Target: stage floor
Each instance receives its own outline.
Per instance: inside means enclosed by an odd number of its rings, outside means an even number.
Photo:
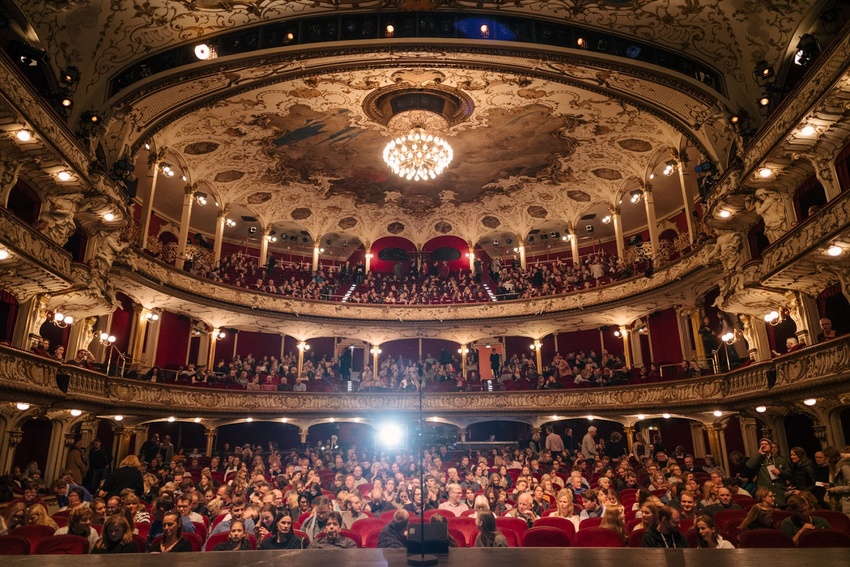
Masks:
[[[595,567],[628,567],[632,566],[675,567],[691,566],[696,567],[826,567],[850,565],[850,549],[814,549],[806,550],[784,549],[712,550],[689,549],[681,550],[644,549],[534,548],[481,549],[460,548],[438,558],[440,567],[515,567],[522,564],[531,567],[561,567],[565,565],[591,565]],[[120,555],[121,567],[148,567],[154,562],[160,567],[178,566],[223,567],[294,564],[300,567],[358,566],[369,567],[383,566],[406,567],[408,556],[404,550],[358,549],[354,550],[253,551],[245,552],[205,552],[157,555],[139,554]],[[10,565],[48,567],[102,566],[115,567],[118,556],[101,555],[91,556],[4,556]]]

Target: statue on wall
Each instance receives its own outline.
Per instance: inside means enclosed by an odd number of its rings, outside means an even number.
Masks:
[[[774,242],[784,235],[788,228],[786,224],[786,212],[784,199],[780,194],[775,191],[764,188],[760,188],[755,191],[754,196],[749,198],[746,203],[747,209],[753,211],[763,219],[765,228],[764,232],[770,243]]]
[[[82,193],[73,193],[69,194],[51,194],[46,197],[48,208],[40,217],[40,221],[47,223],[43,233],[55,243],[62,246],[66,243],[76,229],[74,219],[79,203],[82,198]]]
[[[130,242],[123,239],[121,231],[115,230],[102,230],[97,233],[97,251],[95,255],[95,260],[99,271],[104,274],[108,272],[116,258],[126,250]]]

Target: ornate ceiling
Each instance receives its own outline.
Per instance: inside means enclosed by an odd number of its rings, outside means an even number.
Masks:
[[[701,0],[674,3],[640,0],[483,3],[452,2],[443,8],[522,15],[612,32],[673,50],[710,66],[723,75],[727,97],[688,76],[636,61],[589,51],[470,40],[373,41],[366,46],[344,42],[282,48],[197,62],[151,76],[108,99],[108,81],[134,63],[154,53],[240,28],[324,13],[437,9],[434,2],[265,1],[57,0],[16,2],[57,69],[74,64],[82,76],[75,98],[75,114],[90,108],[104,113],[103,143],[110,160],[135,151],[142,177],[145,143],[151,144],[232,214],[254,215],[262,225],[304,230],[315,240],[334,232],[369,243],[386,234],[402,235],[419,244],[441,234],[453,234],[473,243],[501,232],[524,236],[533,228],[580,226],[583,214],[602,215],[670,158],[670,148],[684,148],[691,159],[686,182],[691,198],[696,195],[694,160],[710,159],[724,168],[736,139],[725,119],[740,107],[753,109],[757,89],[751,70],[759,60],[781,66],[815,1]],[[391,86],[454,88],[470,100],[468,117],[444,134],[456,153],[453,163],[437,180],[425,183],[407,182],[393,175],[380,158],[390,134],[363,109],[370,95]],[[681,189],[675,176],[653,181],[654,202],[660,219],[682,210]],[[155,208],[166,217],[179,220],[184,183],[174,178],[158,187]],[[639,230],[647,224],[643,207],[622,205],[625,230]],[[210,210],[193,213],[192,227],[211,234],[216,214]],[[244,226],[226,230],[227,239],[244,239]],[[613,227],[597,224],[597,237],[613,236]]]

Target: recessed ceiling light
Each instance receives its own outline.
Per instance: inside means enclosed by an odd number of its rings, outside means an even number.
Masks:
[[[114,221],[115,217],[115,216],[112,212],[108,212],[103,214],[103,219],[108,222]]]
[[[29,409],[30,408],[30,404],[25,402],[19,402],[16,404],[16,408],[21,411],[25,411]]]
[[[760,177],[765,178],[771,177],[773,175],[773,171],[769,168],[765,167],[760,169],[758,173]]]
[[[728,218],[731,216],[731,212],[727,210],[722,210],[719,212],[719,216],[722,218]]]
[[[251,417],[249,417],[245,420],[249,423],[253,422],[253,418]]]
[[[171,423],[175,422],[176,418],[172,416],[170,418],[169,416],[167,420],[170,424]]]
[[[288,418],[284,418],[286,417],[283,418],[282,417],[280,421],[283,423],[287,423],[288,422]]]
[[[755,408],[758,413],[762,413],[766,412],[766,406],[765,406],[761,405],[763,406],[758,406]]]
[[[672,416],[668,413],[665,413],[661,415],[664,419],[668,419]]]
[[[637,419],[641,421],[645,419],[645,415],[643,414],[638,414],[637,417]]]
[[[124,418],[124,416],[122,415],[115,415],[114,418],[115,421],[119,421],[119,422],[123,420]]]
[[[60,171],[57,175],[58,180],[63,182],[67,182],[71,179],[71,175],[69,172],[65,171]]]
[[[833,257],[835,257],[839,256],[843,253],[843,249],[840,246],[836,245],[831,245],[827,250],[827,254]]]
[[[21,129],[16,133],[16,137],[19,141],[23,142],[27,142],[31,140],[33,135],[32,132],[26,129]]]
[[[211,58],[212,52],[208,44],[200,44],[195,46],[194,51],[195,56],[200,60],[206,60]]]
[[[0,261],[7,259],[10,255],[10,254],[7,249],[0,248]]]
[[[801,130],[801,134],[804,136],[810,136],[814,134],[815,133],[815,129],[812,125],[807,125]]]
[[[594,420],[594,416],[592,415],[588,415],[587,418],[588,421],[592,421]]]
[[[82,413],[82,411],[78,409],[72,409],[71,411],[70,409],[70,414],[75,417],[77,417],[81,415]]]
[[[715,410],[713,413],[714,416],[717,417],[721,417],[723,414],[723,412],[719,410]]]
[[[195,423],[199,423],[201,422],[201,418],[197,417],[193,419]]]
[[[816,405],[817,401],[818,400],[814,398],[804,399],[803,403],[808,406],[812,406]]]

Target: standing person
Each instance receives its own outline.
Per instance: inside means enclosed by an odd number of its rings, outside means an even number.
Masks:
[[[82,485],[83,481],[86,477],[88,472],[88,465],[82,440],[78,439],[69,451],[66,462],[66,468],[71,474],[71,478],[75,484]]]
[[[499,377],[499,371],[501,368],[501,357],[496,348],[493,347],[489,356],[491,372],[492,372],[492,379],[495,380]]]
[[[170,466],[171,462],[172,462],[175,450],[174,446],[171,441],[170,435],[165,435],[164,439],[160,446],[159,454],[163,463],[166,467]]]
[[[833,481],[834,485],[829,487],[827,491],[829,496],[838,500],[838,509],[845,514],[850,515],[850,445],[844,447],[840,452],[840,458],[835,467],[833,477]]]
[[[598,453],[595,438],[598,429],[594,426],[590,426],[587,431],[587,432],[582,441],[581,450],[585,457],[589,460],[596,460],[598,457]]]
[[[551,426],[547,426],[546,431],[547,435],[545,441],[545,448],[551,452],[553,460],[564,454],[565,447],[563,439],[555,432]]]
[[[575,454],[578,450],[578,444],[573,434],[572,428],[566,428],[564,436],[564,440],[565,456],[568,455]]]
[[[158,434],[154,433],[149,439],[143,443],[140,449],[139,456],[142,459],[146,462],[149,463],[159,455],[160,451],[160,443]]]
[[[107,477],[110,471],[112,458],[110,453],[99,438],[95,438],[89,450],[89,481],[88,485],[93,493],[97,492],[101,484]]]
[[[746,466],[757,471],[757,486],[771,490],[776,498],[776,506],[785,507],[785,481],[791,479],[790,467],[786,460],[779,455],[774,455],[771,450],[771,440],[763,437],[759,442],[759,453],[747,460]]]
[[[129,455],[121,461],[118,468],[109,475],[101,487],[98,495],[107,499],[113,496],[118,496],[124,489],[128,488],[132,489],[137,496],[141,496],[145,494],[144,481],[141,472],[141,464],[138,458],[134,455]]]

